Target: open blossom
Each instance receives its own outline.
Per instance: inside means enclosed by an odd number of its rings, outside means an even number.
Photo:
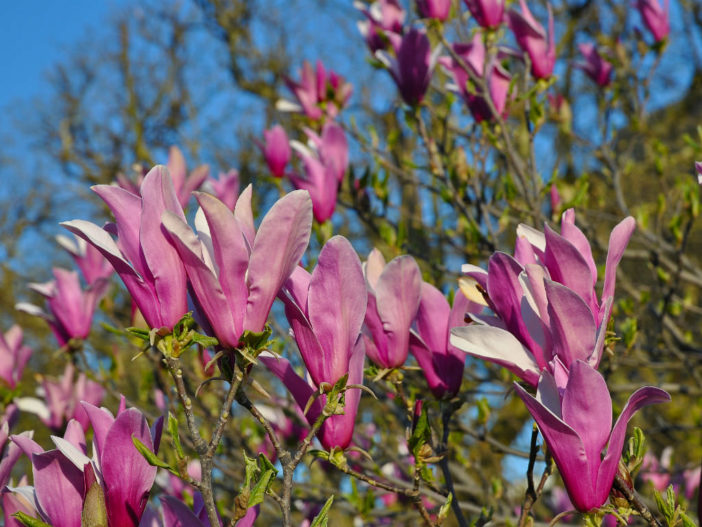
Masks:
[[[470,301],[460,290],[454,294],[453,306],[449,306],[447,299],[437,288],[423,281],[421,287],[421,298],[416,318],[416,324],[410,338],[410,349],[423,372],[431,391],[437,399],[454,397],[459,391],[463,377],[465,353],[451,344],[449,340],[451,328],[464,325],[464,316],[466,312],[479,313],[483,306]]]
[[[220,173],[218,179],[209,177],[201,187],[203,191],[212,194],[225,204],[231,210],[233,210],[239,195],[239,174],[237,170],[232,169],[225,173]]]
[[[157,166],[146,175],[140,189],[140,195],[136,195],[118,187],[106,185],[98,185],[92,188],[109,206],[115,216],[116,224],[108,224],[104,230],[92,223],[82,220],[74,220],[62,223],[64,227],[94,246],[106,257],[122,280],[150,328],[171,328],[187,313],[187,295],[185,270],[176,250],[172,245],[161,225],[161,215],[167,210],[185,220],[184,214],[170,177],[165,167]],[[116,243],[108,233],[117,233]]]
[[[298,189],[307,190],[312,201],[314,217],[319,223],[323,223],[333,215],[335,208],[339,186],[348,167],[348,143],[343,129],[337,124],[330,122],[323,126],[321,137],[310,130],[306,130],[309,140],[309,147],[297,142],[292,142],[294,147],[303,163],[305,171],[304,175],[293,172],[289,174],[290,181]]]
[[[427,18],[435,19],[443,21],[447,19],[450,13],[451,7],[451,0],[416,0],[417,8],[422,17]]]
[[[299,191],[291,192],[274,204],[256,231],[251,206],[252,187],[248,186],[240,196],[233,212],[213,196],[203,193],[195,193],[200,206],[195,221],[197,236],[182,217],[171,212],[163,213],[163,227],[170,236],[187,271],[198,312],[204,317],[206,324],[222,346],[231,349],[237,348],[244,331],[259,332],[263,330],[273,302],[282,284],[290,275],[302,256],[309,241],[312,218],[312,204],[307,192]]]
[[[185,158],[181,150],[175,146],[171,146],[166,167],[167,166],[179,202],[182,207],[186,207],[192,193],[199,188],[209,176],[210,170],[208,165],[202,165],[193,170],[191,173],[188,173]]]
[[[533,76],[538,79],[545,79],[551,76],[554,68],[556,56],[554,33],[554,23],[550,3],[548,7],[548,34],[542,25],[534,18],[527,5],[525,0],[520,0],[521,12],[514,10],[508,12],[509,24],[521,49],[528,54],[531,64],[531,71]]]
[[[41,308],[28,303],[17,303],[16,309],[44,318],[48,323],[60,346],[65,346],[73,339],[86,339],[90,332],[93,315],[97,304],[106,291],[109,282],[104,278],[98,279],[84,291],[81,286],[78,273],[58,268],[53,268],[55,280],[45,283],[30,283],[29,287],[46,298],[48,313],[44,312]]]
[[[403,37],[396,52],[396,57],[391,57],[383,51],[376,52],[376,57],[388,67],[391,75],[397,86],[403,101],[410,106],[416,106],[421,103],[429,86],[432,74],[440,48],[439,46],[432,52],[430,42],[425,32],[412,27]]]
[[[43,401],[32,397],[22,397],[15,400],[21,410],[36,414],[44,424],[55,431],[62,429],[65,423],[71,420],[76,420],[87,431],[89,423],[88,416],[80,402],[83,401],[96,405],[100,404],[105,394],[104,388],[98,383],[88,379],[82,371],[75,380],[75,367],[69,363],[65,368],[62,377],[58,379],[43,377],[41,384],[41,389],[43,393]]]
[[[660,0],[636,0],[634,4],[638,10],[642,18],[644,23],[653,36],[656,42],[660,42],[668,36],[670,31],[669,8],[669,0],[663,0],[663,6],[660,5]]]
[[[364,271],[368,293],[368,302],[364,324],[363,335],[367,355],[375,363],[384,368],[397,368],[405,363],[409,350],[410,327],[416,315],[420,300],[421,273],[413,257],[406,255],[397,257],[387,264],[379,250],[373,248],[364,267]]]
[[[279,100],[275,106],[280,110],[304,113],[309,119],[318,120],[326,117],[333,119],[338,115],[339,111],[346,106],[353,90],[352,85],[344,80],[341,76],[332,70],[326,71],[321,61],[317,62],[315,70],[310,63],[305,61],[299,74],[301,80],[295,81],[286,77],[285,81],[288,88],[297,100],[297,104],[286,100]]]
[[[580,511],[584,512],[600,507],[608,498],[621,456],[628,422],[635,412],[647,405],[669,401],[670,397],[665,391],[651,386],[641,388],[632,395],[612,428],[612,403],[605,380],[596,370],[585,362],[578,360],[571,365],[565,389],[560,389],[552,375],[546,371],[541,374],[535,398],[515,382],[515,389],[537,423],[558,467],[573,505]],[[602,452],[606,447],[606,454],[602,458]]]
[[[496,28],[502,24],[504,15],[504,0],[464,0],[467,7],[480,26],[484,28]]]
[[[264,141],[261,143],[257,143],[263,154],[267,165],[274,177],[281,178],[285,175],[285,169],[291,158],[291,150],[285,129],[280,125],[275,125],[269,130],[264,130]]]
[[[605,87],[610,83],[613,69],[612,64],[602,57],[593,44],[584,43],[579,45],[579,49],[585,61],[576,63],[576,67],[582,69],[599,87]]]
[[[145,418],[138,409],[124,409],[122,405],[116,418],[106,409],[83,403],[93,428],[93,455],[88,458],[86,437],[81,426],[75,421],[70,421],[62,438],[52,436],[56,449],[47,451],[27,436],[12,436],[13,440],[32,461],[34,486],[15,490],[31,500],[37,508],[33,515],[55,527],[79,527],[84,524],[81,515],[86,514],[95,522],[105,517],[106,523],[94,523],[108,527],[137,527],[147,502],[149,493],[154,481],[157,469],[149,464],[134,446],[132,438],[136,437],[150,450],[157,452],[162,428],[161,420],[150,430]],[[89,496],[91,507],[83,508]]]
[[[524,225],[519,226],[514,258],[499,251],[490,257],[487,272],[473,265],[464,265],[463,291],[473,300],[487,304],[496,316],[474,316],[475,324],[452,330],[451,343],[469,354],[500,364],[531,385],[536,386],[541,371],[546,370],[554,374],[560,387],[565,384],[569,366],[579,358],[596,368],[602,355],[605,335],[614,295],[617,267],[635,227],[635,219],[628,217],[618,224],[611,232],[601,297],[598,301],[596,290],[597,270],[587,238],[576,226],[573,208],[563,214],[560,234],[546,225],[543,233]]]
[[[102,254],[94,247],[81,238],[75,236],[71,238],[63,235],[57,235],[56,240],[59,244],[64,249],[69,253],[80,270],[87,284],[91,285],[101,278],[109,278],[115,270],[112,267]]]
[[[0,377],[10,388],[14,389],[21,378],[26,364],[30,357],[32,352],[31,348],[23,344],[23,332],[19,325],[13,325],[4,335],[0,332]]]
[[[476,77],[483,79],[488,89],[488,94],[496,112],[504,117],[506,113],[506,106],[510,82],[510,76],[494,58],[486,65],[486,57],[485,48],[481,34],[477,33],[470,43],[457,43],[452,46],[454,51],[461,59],[463,64],[459,63],[452,57],[442,57],[438,60],[452,75],[455,86],[450,87],[460,94],[477,122],[494,119],[494,117],[484,93],[477,89],[473,90],[468,90],[469,76],[464,67],[468,67]]]
[[[347,386],[361,384],[363,379],[364,347],[360,334],[367,302],[367,294],[361,264],[351,244],[342,236],[334,236],[325,244],[320,253],[317,265],[311,274],[300,267],[296,268],[279,295],[285,305],[285,313],[301,355],[309,374],[309,382],[298,376],[288,361],[268,354],[262,354],[259,358],[271,372],[281,379],[295,399],[299,407],[304,409],[313,394],[323,384],[333,385],[348,373]],[[332,416],[326,419],[319,433],[319,438],[323,446],[329,450],[335,447],[346,448],[351,442],[360,396],[360,389],[350,387],[345,396],[344,414]],[[325,399],[323,395],[313,403],[306,415],[309,423],[313,424],[321,413]]]
[[[360,32],[364,38],[372,54],[379,50],[386,50],[390,46],[394,49],[398,48],[401,38],[405,16],[405,11],[397,0],[377,0],[367,7],[361,2],[355,2],[354,6],[363,13],[366,19],[357,23]]]

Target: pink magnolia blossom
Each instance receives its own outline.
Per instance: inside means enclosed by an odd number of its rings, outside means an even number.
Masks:
[[[27,436],[12,436],[13,440],[32,461],[34,488],[17,489],[24,496],[32,497],[36,510],[34,515],[55,527],[80,527],[85,495],[95,485],[102,487],[104,502],[98,505],[103,507],[108,519],[107,527],[137,527],[147,502],[149,493],[154,481],[157,469],[149,464],[134,446],[132,438],[136,437],[149,449],[157,453],[162,427],[162,419],[150,430],[145,418],[139,410],[121,408],[116,418],[104,408],[99,408],[87,403],[83,404],[94,430],[92,458],[87,456],[87,442],[82,427],[75,421],[70,421],[62,438],[52,436],[56,449],[47,451]]]
[[[317,265],[311,274],[300,267],[296,268],[279,295],[285,305],[285,313],[301,355],[309,374],[309,382],[297,375],[288,361],[268,354],[261,354],[260,359],[271,372],[281,379],[295,399],[299,407],[304,409],[314,392],[323,384],[332,385],[348,373],[347,385],[361,384],[363,379],[364,347],[360,334],[367,302],[367,294],[361,264],[351,244],[342,236],[334,236],[325,244],[320,253]],[[353,388],[346,391],[344,414],[332,416],[326,419],[319,433],[319,439],[326,449],[337,447],[346,448],[351,441],[360,398],[360,390]],[[321,396],[313,403],[306,416],[310,424],[314,423],[320,414],[325,403],[325,396]]]
[[[172,240],[187,272],[198,311],[204,318],[209,329],[223,347],[233,349],[239,346],[239,341],[244,331],[259,332],[263,330],[274,299],[283,283],[290,275],[302,256],[309,241],[312,218],[312,204],[307,191],[293,191],[274,204],[256,231],[251,206],[251,186],[240,195],[233,213],[220,201],[209,194],[195,193],[200,207],[195,222],[198,234],[194,233],[181,216],[168,211],[162,215],[163,227]]]
[[[420,301],[421,273],[414,259],[408,255],[396,257],[387,266],[381,252],[373,248],[364,267],[364,271],[368,293],[368,299],[363,331],[363,338],[367,355],[375,363],[383,368],[398,368],[405,363],[409,350],[410,328],[418,310]]]
[[[268,167],[274,177],[281,178],[285,175],[285,169],[291,158],[291,151],[287,135],[284,128],[280,125],[275,125],[269,130],[264,131],[264,141],[257,143],[263,154]]]
[[[697,174],[698,183],[702,185],[702,162],[695,162],[695,167]]]
[[[70,254],[81,272],[87,284],[91,285],[101,278],[105,279],[110,278],[114,270],[102,254],[94,247],[81,238],[75,236],[71,238],[63,235],[57,235],[56,239],[60,246]]]
[[[322,223],[329,219],[334,213],[339,186],[348,167],[348,144],[345,133],[339,125],[330,122],[324,125],[321,137],[310,130],[306,130],[309,140],[309,147],[297,142],[292,143],[303,163],[305,170],[304,176],[294,172],[289,174],[290,181],[296,188],[308,191],[312,200],[314,217],[317,222]]]
[[[210,170],[208,165],[201,165],[188,174],[185,158],[181,150],[175,146],[171,146],[166,167],[167,167],[179,202],[182,207],[186,207],[193,192],[199,189],[209,176]]]
[[[418,106],[423,99],[429,86],[432,74],[440,48],[438,46],[432,54],[430,41],[424,31],[412,28],[403,36],[396,53],[396,57],[391,57],[383,51],[376,52],[376,57],[387,66],[404,102],[411,106]]]
[[[346,106],[353,90],[352,85],[344,80],[340,75],[331,70],[326,71],[321,61],[317,62],[315,70],[310,63],[305,61],[300,72],[300,81],[295,81],[286,77],[286,85],[297,100],[297,104],[281,99],[276,105],[279,110],[299,112],[304,113],[309,119],[319,120],[325,117],[333,119],[338,115],[339,111]]]
[[[156,166],[146,175],[140,189],[140,195],[136,195],[115,186],[99,185],[92,188],[110,206],[117,223],[107,225],[104,230],[92,223],[82,220],[75,220],[62,223],[64,227],[94,246],[107,258],[124,283],[149,327],[157,329],[162,328],[172,329],[188,310],[187,305],[186,272],[176,250],[172,245],[167,234],[161,226],[161,216],[166,210],[185,220],[184,214],[168,172],[163,166]],[[117,234],[117,243],[113,240],[109,233]]]
[[[482,310],[482,306],[471,301],[459,290],[454,294],[453,306],[450,306],[443,294],[431,284],[421,282],[421,299],[416,318],[416,326],[411,335],[410,342],[410,349],[423,372],[431,391],[437,399],[452,398],[458,393],[463,377],[465,353],[451,344],[449,340],[450,330],[454,327],[463,326],[465,312],[478,313]]]
[[[379,0],[374,2],[368,7],[359,1],[353,5],[362,12],[366,20],[357,23],[360,32],[364,38],[372,54],[379,50],[386,50],[390,46],[394,49],[398,48],[401,38],[405,16],[405,11],[397,0]]]
[[[202,186],[202,191],[212,194],[225,204],[231,210],[233,210],[239,195],[239,174],[237,170],[232,169],[226,173],[220,173],[218,179],[209,177]]]
[[[22,344],[23,338],[23,332],[19,325],[13,325],[4,335],[0,332],[0,377],[12,390],[16,387],[21,378],[26,364],[30,357],[32,352],[31,348]]]
[[[469,354],[500,364],[531,385],[536,386],[541,371],[546,370],[554,374],[560,387],[567,381],[567,371],[575,360],[584,360],[596,369],[602,356],[605,334],[613,301],[617,267],[635,227],[635,220],[630,216],[618,224],[611,233],[601,298],[596,298],[597,270],[587,238],[576,226],[573,208],[563,214],[560,234],[546,225],[543,233],[524,225],[519,226],[514,258],[499,251],[490,257],[487,272],[473,265],[464,265],[463,289],[471,299],[488,305],[496,316],[474,316],[475,325],[452,329],[451,343]]]
[[[510,76],[494,58],[490,63],[486,64],[486,55],[482,37],[478,32],[470,43],[457,43],[453,45],[453,49],[460,58],[463,64],[459,63],[452,57],[442,57],[438,60],[452,75],[456,91],[460,94],[477,123],[486,120],[492,120],[494,116],[484,94],[476,90],[468,90],[469,76],[464,67],[468,67],[476,77],[483,79],[488,89],[488,94],[496,112],[504,118],[507,112],[507,103],[510,81]]]
[[[613,70],[612,64],[602,57],[597,50],[594,45],[587,43],[579,44],[579,49],[585,60],[584,62],[577,62],[575,66],[581,69],[600,87],[606,87],[610,83]]]
[[[77,272],[57,268],[53,268],[55,280],[45,283],[29,283],[30,288],[45,297],[48,313],[38,307],[28,303],[18,303],[15,307],[19,310],[46,319],[60,346],[67,346],[72,339],[85,339],[89,335],[96,306],[106,291],[109,284],[105,278],[96,279],[86,290],[82,289]]]
[[[480,26],[484,28],[496,28],[502,24],[504,16],[504,0],[464,0],[467,7]]]
[[[618,466],[625,438],[627,423],[636,411],[647,405],[669,401],[670,397],[664,390],[649,386],[641,388],[632,395],[612,428],[612,403],[605,380],[594,368],[583,361],[577,359],[571,366],[566,387],[560,391],[553,376],[547,370],[541,373],[536,398],[515,382],[515,389],[537,423],[558,467],[573,505],[582,513],[602,506],[608,498]],[[606,454],[602,458],[602,452],[606,447]]]
[[[510,10],[508,14],[509,24],[521,49],[528,54],[531,64],[532,75],[537,79],[545,79],[551,76],[554,68],[556,57],[553,16],[550,4],[548,6],[548,34],[541,24],[534,18],[527,5],[525,0],[520,0],[521,12]]]
[[[417,7],[418,11],[423,18],[429,18],[444,21],[449,17],[451,6],[451,0],[416,0]]]
[[[658,0],[636,0],[634,4],[640,14],[645,25],[653,36],[656,42],[660,42],[667,38],[670,32],[669,7],[669,0],[663,0],[663,4],[662,8]]]

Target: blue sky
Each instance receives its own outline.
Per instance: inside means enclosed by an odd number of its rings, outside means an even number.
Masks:
[[[90,28],[95,29],[107,17],[114,7],[124,3],[123,0],[28,0],[20,2],[6,1],[0,7],[0,65],[2,69],[2,82],[0,82],[0,109],[16,101],[41,94],[48,89],[48,84],[44,80],[44,73],[61,58],[68,46],[79,40],[88,33]]]

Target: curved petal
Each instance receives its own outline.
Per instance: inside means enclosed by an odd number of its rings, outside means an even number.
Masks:
[[[168,527],[196,527],[204,525],[189,507],[174,497],[165,495],[159,497],[163,512],[164,522]]]
[[[416,323],[417,331],[423,342],[427,345],[430,350],[437,352],[443,352],[446,348],[449,325],[449,319],[452,312],[448,302],[443,294],[434,286],[425,282],[421,282],[421,297],[416,315]],[[465,326],[462,312],[456,326]],[[456,296],[457,299],[466,298],[463,294],[459,293]]]
[[[288,360],[281,357],[275,357],[267,352],[263,352],[257,357],[266,367],[270,371],[280,379],[294,398],[299,408],[303,411],[315,390],[302,378],[296,373]],[[322,409],[321,401],[318,398],[312,405],[306,415],[306,418],[310,424],[313,424],[321,413]]]
[[[629,216],[620,222],[612,231],[610,235],[603,288],[602,292],[601,301],[604,303],[607,298],[614,296],[617,268],[620,261],[636,226],[636,223],[633,217]]]
[[[363,263],[364,275],[369,286],[373,289],[375,289],[379,278],[386,264],[386,262],[381,252],[375,247],[369,254],[367,261]]]
[[[40,512],[49,522],[53,527],[81,527],[81,518],[84,489],[83,473],[57,449],[48,452],[32,455],[32,459],[35,491]]]
[[[234,215],[238,222],[241,230],[248,244],[249,250],[253,247],[256,233],[251,203],[252,197],[252,186],[250,183],[240,195],[236,202],[234,209]]]

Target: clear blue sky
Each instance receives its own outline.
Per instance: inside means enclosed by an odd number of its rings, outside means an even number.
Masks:
[[[87,34],[89,28],[95,30],[117,5],[127,3],[123,0],[25,0],[19,1],[7,0],[0,3],[0,67],[2,72],[0,86],[0,108],[19,99],[39,95],[49,87],[44,80],[44,72],[57,62],[70,44],[74,43]]]

